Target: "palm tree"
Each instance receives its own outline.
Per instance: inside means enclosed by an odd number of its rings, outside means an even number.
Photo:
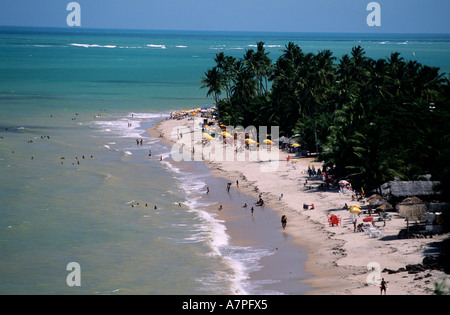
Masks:
[[[201,82],[203,84],[200,89],[204,89],[204,88],[208,89],[207,95],[206,96],[208,97],[212,95],[216,103],[216,105],[219,101],[219,96],[221,95],[223,87],[224,82],[224,78],[222,74],[219,72],[217,67],[213,67],[215,68],[210,69],[205,72],[205,77],[202,77]]]
[[[253,72],[248,68],[244,66],[244,62],[240,61],[236,62],[235,74],[233,78],[234,85],[232,89],[233,95],[241,104],[245,104],[249,103],[252,98],[256,95],[256,85],[257,83],[253,76]]]
[[[265,51],[264,42],[257,42],[257,51],[251,50],[247,50],[244,57],[245,64],[257,80],[257,94],[260,96],[268,93],[268,79],[270,75],[272,62]]]
[[[317,154],[319,151],[316,115],[317,109],[326,102],[331,92],[331,88],[335,82],[335,70],[333,62],[335,58],[332,55],[331,51],[326,50],[320,52],[313,57],[313,62],[305,66],[299,74],[300,76],[298,80],[299,95],[302,95],[300,101],[302,105],[302,111],[308,115],[312,119],[314,136],[315,147]]]
[[[213,67],[215,68],[210,69],[205,72],[205,77],[202,77],[201,82],[202,84],[201,89],[208,89],[206,96],[208,97],[212,95],[215,101],[217,109],[218,116],[220,120],[220,114],[221,110],[219,104],[219,97],[222,92],[224,81],[224,76],[218,71],[217,67]]]
[[[219,52],[221,53],[217,54],[214,60],[216,62],[216,66],[220,71],[223,75],[223,89],[225,90],[227,97],[229,101],[231,97],[232,83],[232,78],[235,72],[235,70],[236,58],[231,56],[226,56],[223,52]]]

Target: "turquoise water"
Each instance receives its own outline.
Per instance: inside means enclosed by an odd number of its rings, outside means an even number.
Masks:
[[[290,41],[296,42],[306,51],[332,50],[338,57],[350,52],[353,46],[362,45],[370,57],[381,58],[399,50],[405,59],[412,59],[441,68],[443,72],[450,72],[450,37],[445,35],[372,35],[236,33],[77,30],[1,28],[0,36],[0,294],[194,294],[265,293],[247,278],[250,271],[257,269],[260,258],[273,254],[269,248],[242,248],[231,246],[223,223],[204,210],[216,202],[204,198],[205,187],[213,180],[203,171],[191,172],[177,168],[171,161],[168,148],[145,134],[145,130],[157,121],[168,116],[172,110],[212,105],[213,100],[205,98],[205,92],[199,89],[201,77],[206,69],[213,66],[213,57],[220,51],[238,57],[262,39],[273,60],[281,54],[280,50]],[[67,264],[73,260],[81,265],[82,285],[78,288],[67,287]],[[143,139],[143,145],[136,145],[136,139]]]

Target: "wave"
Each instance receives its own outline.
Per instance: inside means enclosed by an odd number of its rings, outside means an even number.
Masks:
[[[264,45],[264,48],[279,48],[283,46],[280,45]],[[247,45],[247,47],[257,48],[257,45],[256,45],[250,44],[252,45]]]
[[[106,45],[93,44],[77,43],[71,43],[70,46],[88,48],[108,48],[113,49],[111,48],[126,49],[137,49],[150,48],[167,49],[167,46],[163,44],[148,44],[144,46],[138,45],[134,46]],[[188,48],[188,46],[186,45],[176,45],[172,47],[184,49],[182,48]],[[36,47],[51,47],[53,46],[45,45],[33,45]]]
[[[398,45],[408,45],[409,43],[409,41],[397,42],[383,41],[378,43],[381,45],[387,45],[391,44]]]
[[[112,118],[108,120],[104,120],[98,119],[93,122],[92,125],[97,128],[103,133],[108,133],[114,136],[122,138],[141,138],[145,131],[142,127],[142,124],[147,123],[168,117],[169,117],[169,114],[163,113],[130,113],[125,117],[120,117]]]
[[[118,46],[114,45],[106,45],[90,44],[86,44],[72,43],[69,45],[77,47],[92,48],[115,48]]]
[[[155,48],[166,49],[166,46],[165,45],[149,44],[145,46],[148,46],[146,47]]]

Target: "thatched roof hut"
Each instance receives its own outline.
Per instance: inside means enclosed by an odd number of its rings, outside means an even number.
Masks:
[[[427,205],[422,200],[417,197],[408,197],[401,202],[397,205],[397,209],[400,215],[413,221],[421,221],[425,220],[426,214],[428,211]]]
[[[433,181],[394,181],[392,182],[386,183],[381,186],[382,195],[391,200],[397,202],[406,198],[415,196],[424,199],[431,199],[435,198],[439,196],[439,192],[434,191],[434,186],[440,182]]]

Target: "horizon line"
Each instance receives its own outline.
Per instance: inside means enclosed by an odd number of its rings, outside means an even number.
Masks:
[[[240,30],[215,30],[193,29],[159,29],[147,28],[149,29],[141,28],[125,28],[103,27],[87,27],[49,26],[37,26],[15,25],[0,25],[0,28],[45,29],[84,31],[94,30],[113,31],[141,31],[164,32],[187,32],[220,33],[254,33],[293,34],[333,34],[378,35],[446,35],[450,35],[450,32],[384,32],[378,31],[374,32],[352,31],[353,32],[345,31],[262,31]]]

